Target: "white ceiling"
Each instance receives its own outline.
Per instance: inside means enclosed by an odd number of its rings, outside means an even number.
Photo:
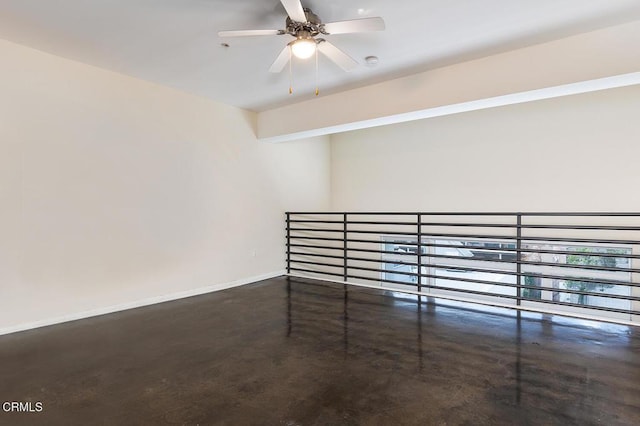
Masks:
[[[294,63],[294,95],[288,95],[289,73],[271,74],[267,70],[291,36],[277,36],[219,39],[216,32],[226,29],[284,29],[285,10],[277,0],[0,0],[0,38],[22,44],[57,55],[158,83],[240,107],[259,111],[312,98],[315,78],[311,61]],[[324,58],[320,58],[319,84],[322,95],[402,76],[432,68],[613,25],[640,19],[640,0],[409,0],[392,2],[384,0],[303,0],[303,5],[312,9],[325,22],[372,16],[383,16],[387,27],[385,32],[337,35],[325,37],[362,64],[354,71],[346,74]],[[377,55],[381,62],[375,67],[364,66],[364,56]],[[221,47],[222,42],[230,43],[230,48]]]

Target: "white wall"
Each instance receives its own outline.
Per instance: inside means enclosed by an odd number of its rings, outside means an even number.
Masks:
[[[329,205],[329,144],[327,138],[280,144],[258,143],[254,135],[256,115],[163,87],[63,59],[0,40],[0,331],[7,331],[106,308],[221,284],[276,273],[284,269],[284,210],[327,209]]]
[[[345,133],[332,136],[331,149],[331,186],[332,208],[336,210],[413,211],[640,211],[640,198],[635,194],[640,184],[639,160],[640,156],[640,86],[628,87],[460,114]]]

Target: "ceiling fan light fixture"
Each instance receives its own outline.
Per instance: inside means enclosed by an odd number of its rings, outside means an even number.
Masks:
[[[332,62],[346,72],[352,71],[359,63],[326,39],[315,37],[336,34],[344,34],[374,31],[381,31],[385,29],[384,20],[380,17],[367,17],[342,21],[323,23],[321,19],[308,8],[304,8],[300,0],[279,0],[287,13],[284,29],[260,30],[227,30],[218,32],[218,37],[243,37],[252,36],[287,35],[296,38],[285,45],[269,69],[273,73],[280,73],[288,63],[291,76],[293,56],[305,60],[315,56],[316,76],[316,95],[318,94],[317,85],[318,54],[321,53]],[[369,15],[369,10],[362,9],[357,12],[362,15]],[[373,58],[367,58],[368,64],[372,65]]]
[[[316,48],[316,41],[312,38],[300,38],[293,42],[291,46],[292,52],[294,56],[301,59],[305,59],[309,58],[315,54]]]

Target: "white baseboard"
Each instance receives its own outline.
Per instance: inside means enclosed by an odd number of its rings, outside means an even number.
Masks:
[[[286,271],[282,270],[257,276],[251,277],[230,282],[213,285],[160,296],[153,297],[135,301],[74,313],[58,317],[27,323],[17,325],[4,328],[0,328],[0,335],[4,335],[71,321],[132,309],[136,308],[190,297],[218,291],[249,284],[259,281],[286,275]]]

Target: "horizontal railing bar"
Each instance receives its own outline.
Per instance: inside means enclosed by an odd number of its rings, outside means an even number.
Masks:
[[[319,237],[303,236],[295,236],[291,235],[289,239],[307,239],[320,240],[335,241],[344,242],[344,239],[340,238]],[[347,239],[347,242],[364,243],[371,243],[380,244],[389,243],[391,242],[386,242],[382,240],[371,240],[351,239]],[[417,246],[417,244],[414,240],[413,242],[402,242],[402,245],[411,246]],[[398,243],[397,241],[392,243]],[[351,248],[348,249],[351,250]]]
[[[538,299],[535,299],[524,297],[519,298],[524,301],[530,302],[550,304],[560,305],[579,308],[613,312],[624,314],[635,315],[640,314],[640,311],[603,307],[599,306],[575,304],[575,303]],[[518,296],[491,293],[471,290],[455,289],[457,288],[435,286],[426,284],[421,284],[421,288],[428,288],[438,290],[450,291],[460,293],[474,294],[479,295],[517,300]],[[417,283],[409,283],[392,280],[388,280],[352,275],[348,275],[347,278],[363,279],[363,280],[393,283],[413,287],[417,287]],[[433,294],[424,294],[427,296],[438,297],[437,293]],[[399,289],[397,290],[401,292],[403,290]],[[513,308],[517,308],[515,304]]]
[[[630,254],[583,252],[556,250],[521,249],[520,252],[529,253],[553,254],[576,255],[594,257],[607,257],[631,259],[640,259],[640,255]],[[516,253],[519,251],[515,248],[484,247],[464,246],[448,244],[427,243],[423,242],[421,246],[426,247],[447,248],[466,249],[472,251],[495,251],[509,253]],[[395,242],[389,241],[384,241],[352,239],[348,239],[347,242],[373,243],[380,244],[392,244]],[[313,246],[308,246],[315,248],[326,248],[343,250],[343,247]],[[347,250],[370,252],[378,252],[378,250],[372,250],[353,248]],[[397,254],[401,255],[406,253],[387,251],[379,251],[385,253]],[[415,240],[413,243],[399,242],[404,245],[416,246]],[[343,239],[331,239],[331,241],[343,241]],[[309,239],[318,239],[311,237],[299,237]]]
[[[435,216],[515,216],[519,215],[524,216],[544,216],[555,217],[559,216],[576,217],[582,216],[587,217],[593,216],[608,217],[640,217],[640,212],[368,212],[357,212],[285,212],[291,215],[323,215],[327,214],[336,215],[342,215],[346,214],[351,215],[412,215]]]
[[[371,250],[355,248],[348,248],[347,251],[352,251],[367,252],[385,254],[405,256],[416,256],[416,253],[406,252],[399,252],[379,250]],[[332,247],[322,246],[306,245],[288,244],[289,247],[301,247],[321,249],[334,249],[342,251],[345,249],[342,247]]]
[[[391,273],[410,276],[416,276],[417,278],[417,273],[408,272],[400,271],[392,271],[375,268],[370,268],[353,266],[349,265],[347,269],[354,269],[367,271],[374,272]],[[295,260],[291,260],[292,263],[297,263],[313,265],[320,266],[326,266],[333,267],[331,266],[343,267],[343,265],[335,265],[325,264],[318,262],[303,261]]]
[[[389,273],[390,273],[409,276],[416,277],[418,276],[417,271],[416,273],[412,272],[397,271],[393,271],[376,268],[371,268],[356,266],[349,265],[347,269],[353,269],[372,272]]]
[[[524,242],[532,241],[551,242],[584,243],[599,244],[617,244],[640,245],[640,241],[634,240],[608,239],[604,240],[589,238],[566,238],[535,236],[525,236],[520,239]],[[491,235],[469,234],[430,233],[423,235],[423,238],[429,238],[438,237],[451,238],[484,239],[516,241],[518,237],[507,235]],[[405,232],[365,231],[352,231],[348,230],[348,233],[359,233],[378,234],[386,236],[398,235],[415,236],[417,233]],[[355,242],[380,243],[385,241],[365,240],[348,239],[348,241]],[[291,238],[304,238],[302,237],[297,237],[292,235]],[[326,230],[317,230],[321,232]],[[341,238],[339,241],[343,241]]]
[[[367,249],[357,248],[348,248],[348,251],[364,252],[369,253],[376,253],[393,255],[408,256],[414,256],[418,255],[416,253],[408,252],[399,252],[384,250]]]
[[[355,278],[373,281],[397,284],[407,286],[417,287],[417,283],[408,283],[404,281],[393,280],[389,279],[381,279],[370,277],[364,277],[352,275],[348,275],[348,278]],[[424,284],[423,287],[425,287]]]
[[[417,245],[416,240],[404,242],[405,241],[396,241],[390,242],[392,241],[378,240],[369,240],[357,239],[349,238],[348,237],[347,242],[360,243],[364,243],[387,244],[389,243],[394,244],[401,244],[405,246],[410,246],[417,247]],[[350,251],[353,248],[349,248]]]
[[[284,229],[293,232],[297,232],[295,231],[302,232],[339,232],[341,233],[345,231],[342,229],[333,229],[313,228],[286,228]]]
[[[343,268],[343,264],[330,264],[319,262],[304,261],[291,259],[291,263],[297,263],[311,265],[327,267],[332,267]]]
[[[578,243],[582,242],[586,243],[603,244],[623,244],[636,245],[640,244],[640,241],[632,240],[608,239],[604,240],[588,238],[564,238],[540,236],[524,236],[520,239],[524,242],[531,241],[567,242],[570,243]],[[457,238],[486,239],[517,240],[517,236],[502,235],[504,236],[490,235],[465,234],[433,233],[428,233],[423,236],[423,238],[436,237]]]
[[[284,214],[295,215],[343,215],[348,212],[287,212]]]
[[[525,224],[521,225],[513,224],[496,224],[474,223],[435,223],[423,222],[423,226],[457,227],[476,227],[499,228],[512,228],[543,229],[574,230],[596,230],[619,231],[640,231],[640,226],[621,226],[599,225],[576,225],[532,224]]]
[[[417,226],[417,222],[389,221],[354,221],[348,220],[347,222],[348,224],[359,225],[408,225]],[[329,220],[296,220],[292,219],[288,222],[293,223],[311,223],[334,224],[343,224],[345,221]]]
[[[352,215],[395,215],[399,216],[416,215],[421,213],[415,212],[381,212],[377,213],[371,212],[288,212],[288,214],[293,215],[345,215],[343,214]]]
[[[289,247],[309,248],[320,249],[325,249],[338,250],[343,251],[344,249],[343,247],[339,247],[319,246],[313,245],[293,244],[285,244]]]
[[[398,231],[383,230],[379,231],[355,230],[351,230],[347,229],[347,233],[354,233],[373,234],[396,235],[403,235],[414,236],[417,234],[414,232]],[[308,228],[288,228],[289,231],[294,232],[338,232],[343,233],[345,229],[330,229]]]
[[[490,259],[471,258],[463,256],[442,255],[434,254],[423,254],[422,257],[449,259],[479,262],[488,262],[508,264],[519,265],[540,266],[565,268],[611,272],[634,273],[640,273],[640,269],[632,268],[627,268],[607,267],[595,265],[585,265],[561,263],[543,262],[520,260]]]
[[[349,220],[347,225],[398,225],[417,226],[418,222],[413,222],[393,221],[395,222],[387,221],[353,221]]]
[[[401,231],[397,231],[383,230],[379,231],[369,230],[353,230],[349,229],[348,228],[347,233],[366,234],[380,234],[392,236],[394,235],[398,235],[415,236],[417,232]]]
[[[296,255],[299,256],[303,256],[320,257],[334,259],[339,259],[343,260],[345,256],[339,255],[341,256],[335,255],[330,255],[315,253],[304,253],[289,251],[285,253],[288,254],[292,256]],[[380,260],[377,261],[380,262]],[[342,266],[344,265],[339,265]]]
[[[337,220],[297,220],[291,219],[290,218],[289,223],[313,223],[334,224],[343,224],[344,222],[345,221]]]
[[[333,241],[343,242],[344,240],[341,238],[318,237],[304,236],[295,236],[291,235],[289,239],[299,239],[312,240]]]
[[[531,253],[560,254],[574,255],[578,254],[582,256],[599,257],[607,257],[635,259],[640,259],[640,255],[626,254],[602,253],[586,253],[570,251],[564,251],[525,249],[520,249],[521,252]],[[479,247],[452,245],[438,244],[422,243],[422,247],[430,247],[453,248],[467,249],[471,251],[495,251],[513,253],[517,253],[517,249],[508,249],[485,247]],[[348,251],[355,251],[373,253],[377,253],[397,255],[416,255],[415,253],[407,252],[397,252],[372,249],[354,248],[348,248]],[[322,249],[328,249],[343,250],[343,247],[334,247],[310,245],[288,244],[292,247],[304,247]],[[477,260],[491,261],[493,260],[479,259]],[[417,244],[409,244],[414,246]],[[423,254],[425,257],[427,254]]]
[[[358,278],[375,281],[391,283],[404,285],[411,286],[415,286],[417,285],[401,281],[393,280],[382,279],[367,277],[366,279],[365,277],[349,276],[353,278]],[[327,273],[315,271],[307,269],[299,268],[293,268],[292,266],[291,270],[294,271],[304,272],[329,275],[343,277],[343,274],[331,273]]]
[[[495,251],[509,253],[515,253],[519,252],[528,253],[553,254],[575,255],[595,257],[609,257],[631,259],[640,259],[640,255],[629,254],[607,253],[585,252],[580,252],[564,250],[549,250],[545,249],[539,250],[522,248],[519,250],[515,248],[485,247],[465,246],[450,244],[446,244],[428,243],[424,242],[420,245],[424,247],[453,248],[470,250],[471,251]]]
[[[343,273],[335,273],[320,271],[316,271],[308,269],[306,269],[291,267],[290,269],[291,271],[295,271],[311,273],[334,276],[343,277]]]
[[[341,259],[346,258],[343,256],[328,255],[313,253],[308,253],[292,252],[288,251],[287,254],[294,255],[302,256],[321,257]],[[381,259],[371,259],[347,256],[346,259],[349,260],[370,262],[383,263]],[[418,264],[414,262],[407,262],[399,260],[393,260],[392,263],[395,264],[400,264],[408,266],[418,266]],[[390,262],[383,262],[388,263]]]
[[[640,226],[626,226],[596,225],[555,225],[533,224],[527,225],[520,225],[519,228],[535,229],[582,230],[611,231],[640,231]],[[423,222],[422,226],[459,227],[488,228],[518,228],[517,224],[495,223],[481,223],[439,222]],[[417,222],[399,222],[377,221],[347,221],[347,225],[387,225],[410,226],[417,226]],[[302,220],[290,219],[289,223],[312,223],[335,224],[341,224],[345,222],[334,220]],[[290,228],[291,231],[301,230]]]

